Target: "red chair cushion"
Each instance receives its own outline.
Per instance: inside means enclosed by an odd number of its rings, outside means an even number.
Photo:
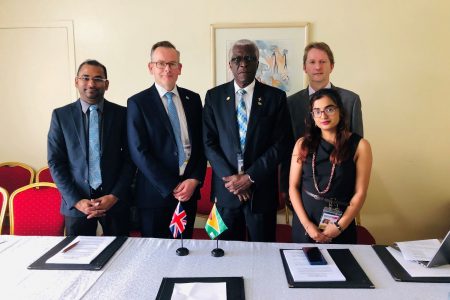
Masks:
[[[15,195],[13,201],[14,235],[35,235],[58,236],[62,236],[64,233],[64,218],[60,211],[61,196],[58,190],[52,187],[41,187],[37,188],[31,188],[20,192]]]
[[[277,224],[276,227],[276,242],[283,243],[291,243],[292,241],[292,228],[290,225],[284,224]]]
[[[213,204],[210,199],[211,195],[211,189],[212,173],[212,169],[211,167],[207,167],[205,178],[202,188],[200,189],[201,197],[197,204],[197,213],[205,215],[209,215],[210,212],[213,206]]]
[[[10,195],[16,190],[21,187],[25,186],[31,183],[33,175],[29,173],[30,171],[20,166],[0,166],[0,186],[6,189]]]
[[[37,181],[40,182],[49,182],[54,183],[54,181],[52,177],[49,169],[47,168],[42,170],[41,170],[39,174],[38,175]]]
[[[360,225],[357,225],[357,244],[369,245],[373,245],[376,244],[375,238],[372,235],[366,228]]]

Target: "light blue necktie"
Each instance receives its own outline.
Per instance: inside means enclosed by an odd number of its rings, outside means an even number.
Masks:
[[[180,168],[183,164],[185,160],[185,156],[183,144],[181,138],[181,133],[180,122],[178,116],[177,110],[172,98],[174,94],[171,92],[167,92],[165,95],[168,101],[168,114],[172,127],[176,142],[178,151],[178,156],[179,164]]]
[[[240,99],[237,108],[237,118],[239,130],[240,144],[241,149],[242,153],[244,153],[246,140],[247,126],[248,122],[247,115],[246,104],[245,106],[244,96],[247,92],[243,89],[239,89],[238,94],[240,95]]]
[[[102,183],[101,173],[100,168],[100,150],[99,127],[99,122],[98,109],[97,105],[91,105],[89,108],[90,112],[89,117],[89,184],[93,189],[97,189]]]

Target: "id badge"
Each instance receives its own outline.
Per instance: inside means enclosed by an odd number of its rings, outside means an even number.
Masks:
[[[237,154],[237,158],[238,174],[240,174],[240,175],[244,174],[244,162],[243,155],[240,153]]]
[[[318,228],[323,231],[328,224],[332,224],[338,221],[342,215],[344,213],[338,208],[325,207],[323,210],[322,214]]]

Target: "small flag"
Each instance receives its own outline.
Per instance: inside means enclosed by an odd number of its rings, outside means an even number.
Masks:
[[[223,221],[217,209],[215,203],[210,213],[207,221],[205,227],[205,229],[208,235],[211,239],[215,239],[218,236],[224,231],[228,229],[226,225]]]
[[[172,233],[174,238],[177,238],[179,234],[180,234],[185,230],[185,226],[187,222],[186,217],[186,213],[183,208],[179,202],[175,210],[169,227]]]

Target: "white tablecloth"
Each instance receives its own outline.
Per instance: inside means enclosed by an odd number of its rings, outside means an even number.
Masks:
[[[337,248],[350,248],[354,256],[376,287],[375,289],[289,289],[278,249],[300,248],[305,245],[295,244],[235,242],[220,241],[219,246],[225,250],[225,256],[220,258],[211,257],[210,251],[216,246],[215,241],[185,240],[184,244],[190,251],[189,256],[179,257],[174,253],[180,245],[179,241],[159,239],[130,238],[101,271],[50,271],[26,270],[27,266],[60,241],[58,237],[15,237],[1,236],[0,240],[7,240],[7,243],[0,244],[0,284],[3,295],[11,295],[13,299],[127,299],[155,299],[162,277],[188,277],[243,276],[244,280],[246,299],[335,299],[449,299],[450,291],[450,283],[417,283],[395,282],[370,246],[356,245],[349,246],[341,245],[323,246]]]

